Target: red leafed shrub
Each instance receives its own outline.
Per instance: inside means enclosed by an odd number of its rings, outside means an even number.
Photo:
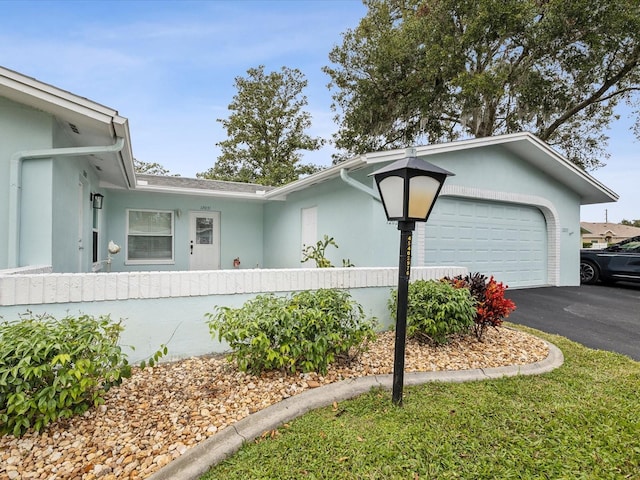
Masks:
[[[504,296],[507,287],[501,282],[496,282],[492,275],[487,283],[483,298],[478,303],[476,307],[477,311],[474,328],[477,338],[481,341],[484,332],[488,326],[496,327],[502,324],[503,320],[516,308],[514,302]]]
[[[484,333],[489,326],[497,327],[502,324],[503,320],[516,308],[515,304],[504,296],[505,292],[508,287],[501,282],[497,282],[492,275],[487,281],[487,277],[479,273],[475,273],[464,277],[460,276],[452,278],[446,278],[445,280],[457,288],[468,288],[470,291],[476,303],[476,316],[473,329],[478,340],[481,341]]]

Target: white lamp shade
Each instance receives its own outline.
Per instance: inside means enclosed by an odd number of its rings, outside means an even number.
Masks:
[[[397,176],[389,176],[379,182],[378,187],[380,191],[381,197],[385,199],[384,205],[386,209],[387,216],[390,218],[399,218],[403,217],[404,209],[404,178]]]
[[[441,185],[439,181],[431,177],[421,176],[410,178],[409,184],[408,218],[426,219],[434,202]]]

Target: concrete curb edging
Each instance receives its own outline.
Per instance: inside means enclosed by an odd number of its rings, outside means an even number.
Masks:
[[[367,392],[376,387],[392,389],[392,375],[376,375],[345,380],[302,392],[246,417],[188,450],[182,455],[149,477],[148,480],[197,480],[212,467],[238,451],[244,443],[249,442],[267,432],[312,410],[330,405],[334,402],[347,400]],[[461,382],[500,378],[521,375],[536,375],[552,371],[563,364],[564,356],[558,347],[545,341],[549,348],[549,354],[545,359],[531,364],[482,369],[475,369],[455,371],[421,372],[404,373],[404,385],[418,385],[430,382]]]

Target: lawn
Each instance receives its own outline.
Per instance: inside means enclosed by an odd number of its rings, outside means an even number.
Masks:
[[[376,390],[358,398],[312,412],[245,446],[234,456],[210,470],[201,480],[226,479],[451,479],[507,478],[528,479],[640,479],[640,363],[621,355],[586,348],[565,338],[522,328],[557,345],[564,353],[565,365],[548,374],[459,384],[433,383],[404,389],[404,407],[392,406],[390,391]]]

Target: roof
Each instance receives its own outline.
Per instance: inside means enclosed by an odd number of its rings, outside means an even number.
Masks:
[[[578,194],[582,205],[613,202],[618,200],[619,196],[613,191],[554,150],[547,144],[531,133],[518,133],[472,139],[440,144],[413,147],[418,157],[427,157],[438,154],[494,146],[499,146],[515,154]],[[306,188],[311,185],[339,176],[342,169],[350,170],[364,167],[368,165],[389,162],[399,160],[407,156],[406,148],[387,151],[369,153],[358,156],[325,170],[287,185],[275,189],[267,194],[267,198],[277,197],[281,198],[289,193]]]
[[[591,222],[581,222],[580,225],[585,232],[591,236],[600,236],[604,237],[610,234],[616,237],[628,238],[640,235],[640,228],[623,224]]]
[[[215,182],[177,177],[165,177],[136,183],[128,122],[114,110],[84,98],[5,68],[0,67],[0,95],[53,115],[61,128],[66,131],[71,143],[63,147],[111,145],[118,138],[124,138],[124,148],[116,153],[86,156],[95,169],[103,187],[132,188],[139,190],[164,191],[174,193],[240,197],[238,198],[281,200],[291,193],[339,176],[343,170],[347,171],[359,169],[374,164],[398,160],[406,157],[406,149],[399,149],[360,155],[312,175],[278,188],[271,188],[253,185],[246,186],[233,182]],[[450,152],[497,146],[512,152],[578,194],[582,205],[612,202],[618,200],[618,195],[586,172],[575,165],[532,134],[524,132],[519,133],[414,147],[417,157],[423,157]]]
[[[273,187],[250,183],[223,181],[203,179],[198,179],[176,176],[164,176],[145,174],[137,174],[137,179],[136,190],[147,191],[159,191],[186,194],[221,196],[243,197],[255,199],[257,197],[262,198],[266,192],[275,189]]]
[[[0,66],[0,96],[51,115],[62,132],[63,144],[53,147],[93,147],[113,145],[119,137],[124,139],[124,146],[119,152],[85,156],[94,169],[103,186],[130,188],[135,184],[135,177],[128,121],[115,110],[77,95]]]

